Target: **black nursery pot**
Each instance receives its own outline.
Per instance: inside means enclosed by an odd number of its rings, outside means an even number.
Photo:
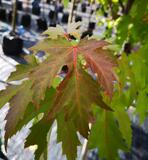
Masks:
[[[45,3],[50,4],[51,2],[51,0],[47,0],[47,2]]]
[[[40,18],[36,20],[38,21],[37,22],[38,30],[43,31],[44,31],[48,28],[47,23],[45,19]]]
[[[55,18],[56,14],[56,12],[51,10],[48,15],[49,19],[52,20]]]
[[[21,0],[20,2],[19,0],[17,3],[17,9],[21,11],[23,9],[22,4]]]
[[[32,9],[32,13],[35,15],[39,16],[41,12],[41,8],[39,7],[33,7]]]
[[[10,10],[7,15],[7,21],[8,23],[12,23],[12,10]],[[18,13],[16,13],[16,23],[18,23]]]
[[[27,28],[29,28],[31,25],[31,16],[28,14],[24,14],[21,19],[21,25],[22,25]]]
[[[7,35],[5,37],[4,35],[3,41],[2,48],[5,55],[10,56],[20,56],[21,52],[22,54],[23,48],[23,40],[18,37],[17,35],[12,35],[11,33]]]
[[[58,12],[63,13],[64,7],[65,6],[59,6],[58,8]]]
[[[68,21],[69,13],[67,11],[65,14],[64,12],[62,19],[62,23],[68,23]]]
[[[86,5],[87,4],[83,3],[81,5],[81,11],[84,13],[86,13]]]
[[[89,22],[88,29],[94,30],[96,26],[96,23],[92,22]]]
[[[6,22],[7,21],[6,10],[2,8],[0,8],[0,20]]]
[[[76,16],[75,18],[75,22],[77,22],[82,21],[82,17],[80,16]]]

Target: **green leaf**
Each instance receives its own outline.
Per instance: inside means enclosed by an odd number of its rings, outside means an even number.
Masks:
[[[10,102],[10,108],[6,117],[7,123],[6,121],[5,131],[6,129],[5,137],[6,143],[9,137],[10,138],[12,136],[15,131],[16,133],[16,127],[18,123],[23,117],[25,112],[28,105],[32,100],[32,95],[33,93],[31,89],[32,82],[30,81],[25,81],[22,85],[21,87],[20,85],[21,88],[15,96],[11,97]]]
[[[54,120],[58,120],[58,137],[59,141],[62,141],[63,153],[70,159],[75,159],[76,155],[77,147],[79,143],[77,136],[77,132],[87,139],[90,131],[89,124],[94,122],[95,116],[93,113],[94,110],[93,105],[94,104],[105,110],[112,111],[112,109],[103,101],[103,97],[101,95],[102,91],[109,92],[109,96],[112,97],[114,85],[112,81],[116,80],[113,68],[116,64],[107,48],[103,50],[103,47],[108,45],[109,43],[102,40],[98,41],[93,39],[90,40],[86,39],[81,41],[77,41],[73,47],[73,42],[68,35],[71,34],[79,38],[80,36],[77,31],[78,24],[73,23],[71,30],[68,28],[68,34],[62,33],[56,28],[51,28],[44,34],[48,34],[48,37],[41,41],[35,46],[31,48],[34,53],[30,59],[28,55],[26,58],[28,60],[29,64],[25,66],[18,66],[17,72],[14,72],[8,81],[12,80],[16,80],[24,78],[28,78],[29,79],[17,88],[13,88],[8,86],[7,89],[1,92],[1,96],[6,96],[5,100],[0,100],[1,107],[9,100],[11,107],[6,118],[7,119],[6,130],[6,142],[7,144],[7,139],[24,125],[28,123],[31,119],[36,118],[37,120],[39,113],[44,113],[42,121],[37,121],[31,129],[31,133],[27,139],[26,145],[38,144],[38,148],[36,156],[39,160],[47,145],[47,134]],[[55,79],[64,65],[68,66],[68,72],[63,79],[64,80],[55,84]],[[45,60],[40,63],[36,63],[36,55],[38,51],[43,51],[46,53]],[[52,96],[52,92],[50,90],[52,86],[56,87],[56,94]],[[52,34],[52,30],[57,31],[56,37],[53,36],[54,32]],[[84,59],[83,62],[79,60],[80,57]],[[93,79],[96,75],[97,81]],[[64,124],[64,130],[61,129]],[[66,147],[69,142],[70,146]],[[90,69],[93,71],[90,74]],[[69,130],[70,134],[67,134]],[[87,67],[85,62],[87,62]]]
[[[141,54],[143,53],[139,52],[131,55],[130,56],[130,60],[132,63],[131,69],[132,69],[133,74],[134,74],[138,89],[144,88],[145,87],[147,83],[146,81],[147,77],[146,78],[147,74],[147,69],[148,65],[145,63],[145,59],[143,58]]]
[[[49,27],[44,33],[43,31],[43,35],[48,35],[48,38],[55,39],[56,39],[60,36],[64,36],[64,32],[65,34],[63,27],[62,27],[58,25],[56,26],[58,27]]]
[[[39,51],[43,51],[49,55],[53,55],[54,52],[56,56],[61,53],[58,52],[63,52],[69,48],[70,46],[71,48],[71,43],[65,38],[62,36],[62,37],[57,38],[59,39],[49,39],[48,37],[40,41],[34,46],[29,49],[35,53]]]
[[[121,17],[120,17],[117,27],[117,35],[116,39],[117,43],[121,44],[121,47],[123,43],[126,39],[127,41],[127,39],[129,35],[128,32],[129,34],[129,28],[128,27],[130,23],[132,23],[131,17],[129,15],[125,15]]]
[[[36,60],[35,56],[31,55],[28,56],[28,55],[23,58],[26,60],[27,64],[23,64],[19,65],[16,66],[16,71],[12,72],[7,81],[10,82],[10,81],[14,81],[21,80],[25,78],[28,78],[28,72],[32,70],[32,69],[38,65]]]
[[[143,122],[147,115],[148,111],[148,102],[147,104],[148,100],[148,85],[146,88],[140,91],[137,99],[136,110],[140,115],[139,117],[141,124]]]
[[[111,105],[114,110],[113,114],[115,119],[116,119],[119,126],[119,129],[128,147],[129,150],[131,146],[132,134],[131,123],[130,118],[126,110],[127,106],[126,107],[127,103],[124,102],[125,100],[123,95],[128,93],[118,92],[117,90],[112,100]]]
[[[119,129],[122,134],[123,137],[126,142],[126,143],[128,147],[129,150],[131,146],[132,135],[131,122],[129,117],[127,113],[122,106],[122,105],[121,103],[121,107],[119,103],[118,105],[115,109],[114,116],[117,120],[119,125]]]
[[[99,151],[99,156],[103,158],[103,157],[108,159],[109,160],[116,160],[114,159],[118,156],[117,151],[118,153],[118,149],[122,149],[125,150],[126,148],[125,144],[122,137],[121,133],[119,129],[116,121],[113,115],[113,113],[106,111],[102,111],[104,112],[99,114],[97,119],[95,123],[92,127],[89,139],[89,146],[90,148],[94,148],[98,147]]]
[[[59,117],[58,115],[57,123],[58,127],[57,133],[58,135],[57,139],[58,137],[58,142],[62,142],[63,155],[64,154],[66,154],[68,160],[75,160],[77,156],[77,146],[81,144],[80,143],[78,139],[76,128],[75,129],[74,122],[71,120],[65,120],[63,113],[62,115],[61,113]]]
[[[44,101],[41,101],[40,106],[41,106],[39,110],[36,110],[36,108],[31,102],[27,107],[23,117],[18,123],[16,127],[16,130],[19,130],[30,121],[35,117],[39,115],[41,113],[46,113],[50,108],[53,102],[54,97],[55,93],[55,89],[53,88],[49,88],[51,89],[47,89],[45,94],[45,98]]]
[[[11,86],[7,86],[6,89],[1,91],[0,94],[0,98],[1,96],[0,101],[0,108],[4,106],[15,94],[16,96],[16,94],[20,89],[21,88],[20,85],[9,85]]]
[[[69,0],[63,0],[64,6],[66,9],[68,6]]]
[[[116,106],[118,103],[123,106],[125,107],[123,108],[128,107],[131,105],[132,105],[132,104],[134,100],[137,96],[137,92],[138,88],[134,73],[133,73],[130,62],[129,56],[127,56],[124,54],[122,54],[122,56],[118,62],[119,64],[118,70],[119,74],[118,72],[119,80],[119,87],[118,92],[115,93],[118,98],[114,101],[118,101],[116,102]]]
[[[38,147],[35,154],[35,159],[38,160],[39,160],[39,159],[41,155],[48,146],[47,145],[47,136],[52,124],[52,121],[47,121],[46,119],[42,119],[31,128],[31,132],[29,136],[28,136],[26,140],[25,147],[27,147],[33,145],[37,145]]]
[[[73,70],[69,73],[59,86],[58,89],[54,104],[52,108],[49,112],[49,116],[48,114],[49,119],[54,117],[63,110],[65,110],[65,115],[66,119],[73,120],[76,128],[83,136],[87,138],[89,129],[88,125],[94,118],[92,112],[92,104],[96,104],[103,109],[111,110],[111,108],[106,105],[103,101],[101,95],[99,95],[98,85],[96,81],[92,79],[92,77],[86,73],[80,66],[78,70],[77,69],[77,73],[75,76],[75,71]]]

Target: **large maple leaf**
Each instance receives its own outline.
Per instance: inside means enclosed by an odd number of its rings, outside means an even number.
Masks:
[[[7,121],[6,126],[6,144],[8,139],[12,135],[25,124],[40,113],[44,113],[44,124],[51,124],[56,119],[61,119],[62,115],[63,126],[68,127],[63,132],[59,132],[59,140],[63,142],[63,151],[69,159],[74,159],[76,155],[76,146],[79,144],[76,136],[77,130],[83,137],[87,138],[89,134],[89,123],[93,123],[95,119],[95,116],[93,112],[93,104],[94,104],[105,110],[112,110],[103,100],[101,95],[102,91],[106,91],[111,99],[113,92],[113,82],[116,78],[113,69],[116,65],[109,51],[103,48],[109,44],[103,40],[99,41],[92,39],[86,39],[79,42],[78,40],[72,40],[69,36],[58,29],[53,30],[57,32],[56,36],[51,35],[53,28],[44,33],[48,35],[35,46],[30,49],[34,52],[32,56],[27,56],[24,58],[28,61],[28,65],[22,65],[17,67],[17,71],[15,72],[9,77],[8,82],[28,78],[28,80],[23,82],[22,85],[14,86],[9,86],[3,91],[0,94],[5,96],[0,101],[0,108],[7,102],[10,101],[10,109],[6,118]],[[52,101],[49,97],[49,103],[43,101],[48,101],[47,97],[54,80],[60,72],[63,66],[68,65],[68,72],[60,83],[56,89],[56,93]],[[36,57],[38,51],[44,51],[46,55],[46,59],[41,64]],[[27,144],[32,144],[36,143],[40,146],[41,142],[36,142],[41,139],[35,140],[31,140],[32,138],[28,138]],[[74,36],[78,34],[74,28],[79,26],[77,24],[72,30],[72,35]],[[64,137],[63,134],[68,134],[68,132],[70,125],[74,127],[70,129],[71,132],[69,136]],[[68,149],[67,147],[69,142],[71,138],[75,140]],[[37,125],[43,124],[39,122],[32,130],[35,131],[39,129]],[[43,134],[45,138],[50,128],[50,125]],[[97,81],[94,80],[92,75],[97,75]],[[42,151],[42,147],[38,147],[41,149],[37,157],[39,157]],[[90,74],[89,75],[88,69],[92,69],[92,74]],[[73,152],[74,149],[75,153],[70,156],[70,151]],[[81,57],[85,61],[87,65],[81,61]],[[32,131],[30,136],[35,135]],[[58,125],[62,126],[58,121]],[[33,111],[37,114],[32,114]]]

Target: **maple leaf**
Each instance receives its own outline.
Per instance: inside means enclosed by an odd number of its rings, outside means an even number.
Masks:
[[[27,77],[28,77],[28,72],[29,72],[35,67],[38,65],[37,61],[34,55],[28,55],[30,56],[25,56],[23,57],[24,59],[27,63],[28,64],[17,65],[16,70],[15,72],[12,72],[7,81],[16,81],[21,80]]]
[[[6,90],[2,90],[0,93],[0,97],[4,97],[0,99],[0,108],[1,108],[14,96],[15,96],[20,89],[20,86],[18,85],[9,85],[9,87],[8,85]]]
[[[39,160],[41,155],[46,148],[48,148],[48,139],[47,141],[48,137],[47,136],[50,129],[53,121],[49,121],[51,122],[44,120],[46,119],[43,119],[41,120],[34,125],[31,129],[31,133],[30,134],[27,138],[26,140],[25,147],[27,147],[31,145],[38,145],[38,148],[35,155],[35,159],[38,160]]]
[[[118,125],[119,129],[122,134],[122,136],[126,143],[128,148],[130,149],[132,140],[132,136],[131,121],[127,111],[127,109],[125,109],[125,106],[127,106],[127,103],[125,102],[125,98],[123,98],[122,94],[125,94],[122,91],[121,92],[119,87],[119,93],[116,89],[116,92],[113,97],[111,104],[111,105],[114,110],[113,114],[115,119],[117,120]]]
[[[35,117],[40,113],[45,113],[43,119],[47,125],[50,121],[50,125],[46,127],[44,134],[44,140],[53,122],[56,118],[58,121],[58,133],[59,141],[62,141],[63,149],[63,153],[66,154],[69,159],[75,159],[76,155],[76,149],[79,142],[77,139],[77,130],[83,137],[87,138],[90,132],[89,123],[93,123],[95,119],[95,116],[93,112],[93,103],[105,110],[113,111],[109,106],[105,104],[100,93],[100,85],[112,98],[113,92],[113,81],[115,78],[113,68],[116,64],[108,51],[103,48],[109,44],[104,41],[99,41],[92,39],[86,39],[79,42],[71,40],[68,36],[62,35],[61,31],[57,32],[56,36],[51,35],[53,28],[44,33],[49,34],[49,36],[37,43],[37,45],[31,48],[33,54],[30,59],[28,55],[25,57],[29,64],[20,66],[17,67],[17,71],[13,73],[8,80],[8,82],[12,80],[20,80],[26,78],[30,79],[15,88],[13,92],[13,87],[9,86],[3,91],[0,94],[6,96],[4,100],[0,100],[0,106],[3,106],[9,100],[11,107],[6,118],[7,122],[6,127],[6,144],[8,138],[30,120]],[[56,93],[53,98],[53,104],[50,96],[50,92],[54,79],[61,70],[64,65],[68,65],[68,72],[60,83],[56,89]],[[95,81],[81,62],[80,57],[81,56],[86,60],[88,68],[92,68],[93,74],[97,73],[98,81]],[[46,59],[40,64],[37,60],[36,55],[38,51],[44,51],[46,55]],[[39,147],[38,157],[42,151],[40,139],[31,141],[32,138],[27,138],[29,142],[25,144],[37,143]],[[30,137],[33,137],[35,131],[39,129],[42,122],[38,122],[31,130],[32,130]],[[75,29],[78,25],[74,25],[72,31],[69,31],[72,35],[77,36]],[[65,130],[61,131],[59,129],[64,123],[65,127]],[[69,140],[74,139],[73,145]],[[49,97],[50,104],[46,102]],[[68,130],[70,130],[70,135],[67,134]],[[66,147],[68,143],[70,143],[69,147]],[[62,136],[67,133],[66,137]],[[63,117],[61,121],[58,120]]]
[[[78,23],[72,22],[74,23],[69,23],[67,29],[67,33],[74,36],[75,38],[80,39],[80,30],[78,29],[81,25],[81,22],[76,22]]]
[[[91,76],[86,73],[80,66],[77,72],[77,76],[74,71],[74,70],[71,71],[62,82],[59,86],[57,92],[57,93],[53,107],[49,112],[48,118],[51,119],[59,112],[62,110],[65,110],[65,115],[66,119],[73,119],[75,126],[80,133],[85,137],[87,138],[88,134],[89,128],[88,124],[91,123],[94,118],[92,112],[92,107],[91,109],[92,104],[96,104],[102,108],[104,109],[111,110],[102,100],[102,98],[98,91],[98,84],[93,80]]]
[[[94,73],[97,73],[97,77],[99,82],[102,86],[105,91],[106,91],[107,95],[108,95],[111,97],[113,96],[113,92],[114,84],[113,82],[117,80],[117,78],[115,74],[113,69],[117,66],[116,62],[114,61],[112,56],[111,55],[108,50],[102,48],[106,46],[110,44],[109,43],[105,41],[101,40],[102,41],[99,41],[92,39],[90,40],[82,40],[82,42],[80,42],[79,47],[80,52],[84,55],[88,65]]]
[[[66,154],[67,158],[67,159],[71,160],[75,160],[77,156],[77,146],[80,145],[80,142],[77,135],[77,131],[74,125],[73,120],[69,120],[65,121],[64,115],[62,112],[62,115],[61,113],[59,117],[58,115],[57,122],[57,129],[58,127],[57,134],[57,140],[58,142],[62,142],[63,155],[64,154]],[[64,128],[63,126],[64,124]]]
[[[43,31],[43,35],[48,35],[48,38],[55,39],[59,38],[57,37],[59,36],[63,36],[64,34],[64,29],[59,25],[56,26],[58,27],[49,27],[44,33]]]
[[[99,156],[102,158],[106,158],[110,160],[115,160],[115,157],[116,159],[118,153],[118,149],[121,149],[126,150],[126,145],[123,140],[122,135],[118,127],[117,122],[116,122],[114,117],[112,113],[107,111],[103,111],[103,113],[99,114],[99,115],[96,122],[92,127],[92,128],[89,139],[89,146],[90,148],[94,148],[98,147],[99,151]]]
[[[37,65],[37,64],[33,66],[32,64],[26,65],[22,65],[20,68],[18,65],[18,70],[8,79],[11,80],[16,80],[12,77],[18,78],[25,78],[25,76],[32,80],[33,84],[32,83],[33,97],[33,104],[34,102],[38,109],[39,107],[40,100],[43,100],[44,98],[44,94],[48,86],[48,88],[50,88],[52,84],[53,80],[62,67],[63,66],[67,64],[68,66],[72,61],[72,56],[71,52],[73,52],[68,48],[70,47],[70,43],[64,38],[62,38],[58,40],[49,41],[51,40],[47,39],[46,39],[41,42],[39,42],[36,46],[31,48],[34,52],[41,51],[39,50],[44,50],[48,55],[47,59],[42,63]],[[53,46],[50,47],[50,42]],[[59,44],[60,46],[57,45]],[[56,43],[56,47],[55,45]],[[20,73],[21,71],[21,75]]]
[[[55,89],[53,88],[49,88],[51,89],[47,89],[45,95],[45,99],[43,101],[42,100],[40,104],[42,107],[38,110],[36,110],[36,107],[31,103],[28,105],[24,114],[23,118],[21,118],[21,119],[18,123],[16,127],[16,130],[20,130],[23,126],[24,125],[28,123],[30,121],[35,117],[39,115],[41,113],[46,113],[52,105],[55,93]]]
[[[136,108],[137,114],[138,112],[140,116],[139,117],[140,122],[142,123],[147,115],[147,108],[148,94],[147,96],[148,90],[148,85],[147,87],[140,91],[139,95],[138,95]]]
[[[30,81],[25,81],[20,87],[19,85],[19,90],[18,90],[16,95],[12,96],[9,100],[10,104],[10,108],[8,113],[6,117],[7,122],[5,128],[6,132],[5,135],[6,143],[8,139],[8,138],[13,135],[14,132],[16,132],[16,126],[18,123],[23,117],[25,111],[28,105],[32,100],[32,93],[33,93],[31,89],[32,82]]]

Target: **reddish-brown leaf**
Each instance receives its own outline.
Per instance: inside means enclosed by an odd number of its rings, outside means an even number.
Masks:
[[[94,119],[92,112],[92,104],[95,104],[102,108],[107,110],[111,110],[103,101],[101,96],[99,92],[98,84],[93,80],[91,76],[86,73],[80,66],[76,74],[74,70],[71,71],[62,82],[58,88],[56,97],[52,108],[49,112],[48,119],[53,119],[56,115],[57,114],[63,110],[64,110],[65,115],[65,119],[72,119],[77,129],[84,137],[88,137],[89,126],[88,128],[89,123],[93,121]]]
[[[57,93],[54,99],[54,103],[45,111],[49,110],[44,116],[45,120],[50,120],[61,119],[62,115],[62,121],[60,126],[67,125],[64,131],[58,134],[63,144],[63,150],[67,155],[70,160],[70,151],[74,149],[74,154],[71,156],[74,160],[76,155],[76,150],[78,143],[77,134],[77,130],[82,135],[87,138],[89,133],[89,123],[93,122],[95,117],[93,113],[93,104],[95,104],[103,109],[108,110],[112,110],[104,102],[100,93],[100,85],[107,93],[111,98],[113,94],[113,82],[116,78],[113,69],[116,65],[110,54],[110,52],[104,49],[108,44],[108,42],[102,41],[98,41],[93,39],[89,40],[88,39],[82,40],[78,45],[78,41],[69,40],[71,39],[63,36],[61,30],[54,36],[50,34],[54,30],[52,27],[52,30],[48,30],[46,33],[50,36],[40,42],[35,46],[30,49],[35,53],[32,55],[36,57],[38,51],[44,51],[46,54],[46,59],[41,63],[33,59],[29,60],[32,64],[21,67],[17,67],[20,69],[11,75],[14,75],[9,80],[17,80],[28,77],[30,81],[24,85],[22,85],[22,88],[17,91],[11,94],[8,92],[12,91],[11,86],[7,91],[3,91],[2,95],[9,94],[4,101],[0,101],[1,107],[8,99],[10,102],[11,109],[10,109],[6,118],[7,119],[6,130],[6,140],[16,131],[16,127],[19,122],[23,117],[26,110],[28,106],[29,102],[33,102],[33,106],[42,107],[40,102],[45,100],[45,92],[48,90],[46,89],[51,87],[54,79],[57,75],[63,66],[66,65],[69,67],[68,73],[57,89]],[[84,68],[84,65],[80,58],[82,57],[85,59],[88,67],[92,70],[93,74],[97,74],[97,78],[98,82],[93,79]],[[64,139],[63,135],[67,134],[68,130],[71,125],[73,125],[70,135]],[[68,147],[66,147],[72,138],[76,141]],[[74,30],[77,25],[74,25],[72,30],[74,31],[72,35],[75,36],[78,34]],[[64,144],[63,140],[67,142]]]
[[[90,67],[93,72],[93,73],[97,73],[97,77],[98,81],[101,85],[104,90],[107,94],[111,98],[113,94],[114,81],[117,80],[114,72],[114,68],[116,65],[116,63],[108,50],[102,48],[108,45],[108,42],[104,41],[98,41],[93,39],[91,40],[87,40],[87,43],[86,40],[82,41],[79,45],[79,50],[84,56],[88,66]]]

